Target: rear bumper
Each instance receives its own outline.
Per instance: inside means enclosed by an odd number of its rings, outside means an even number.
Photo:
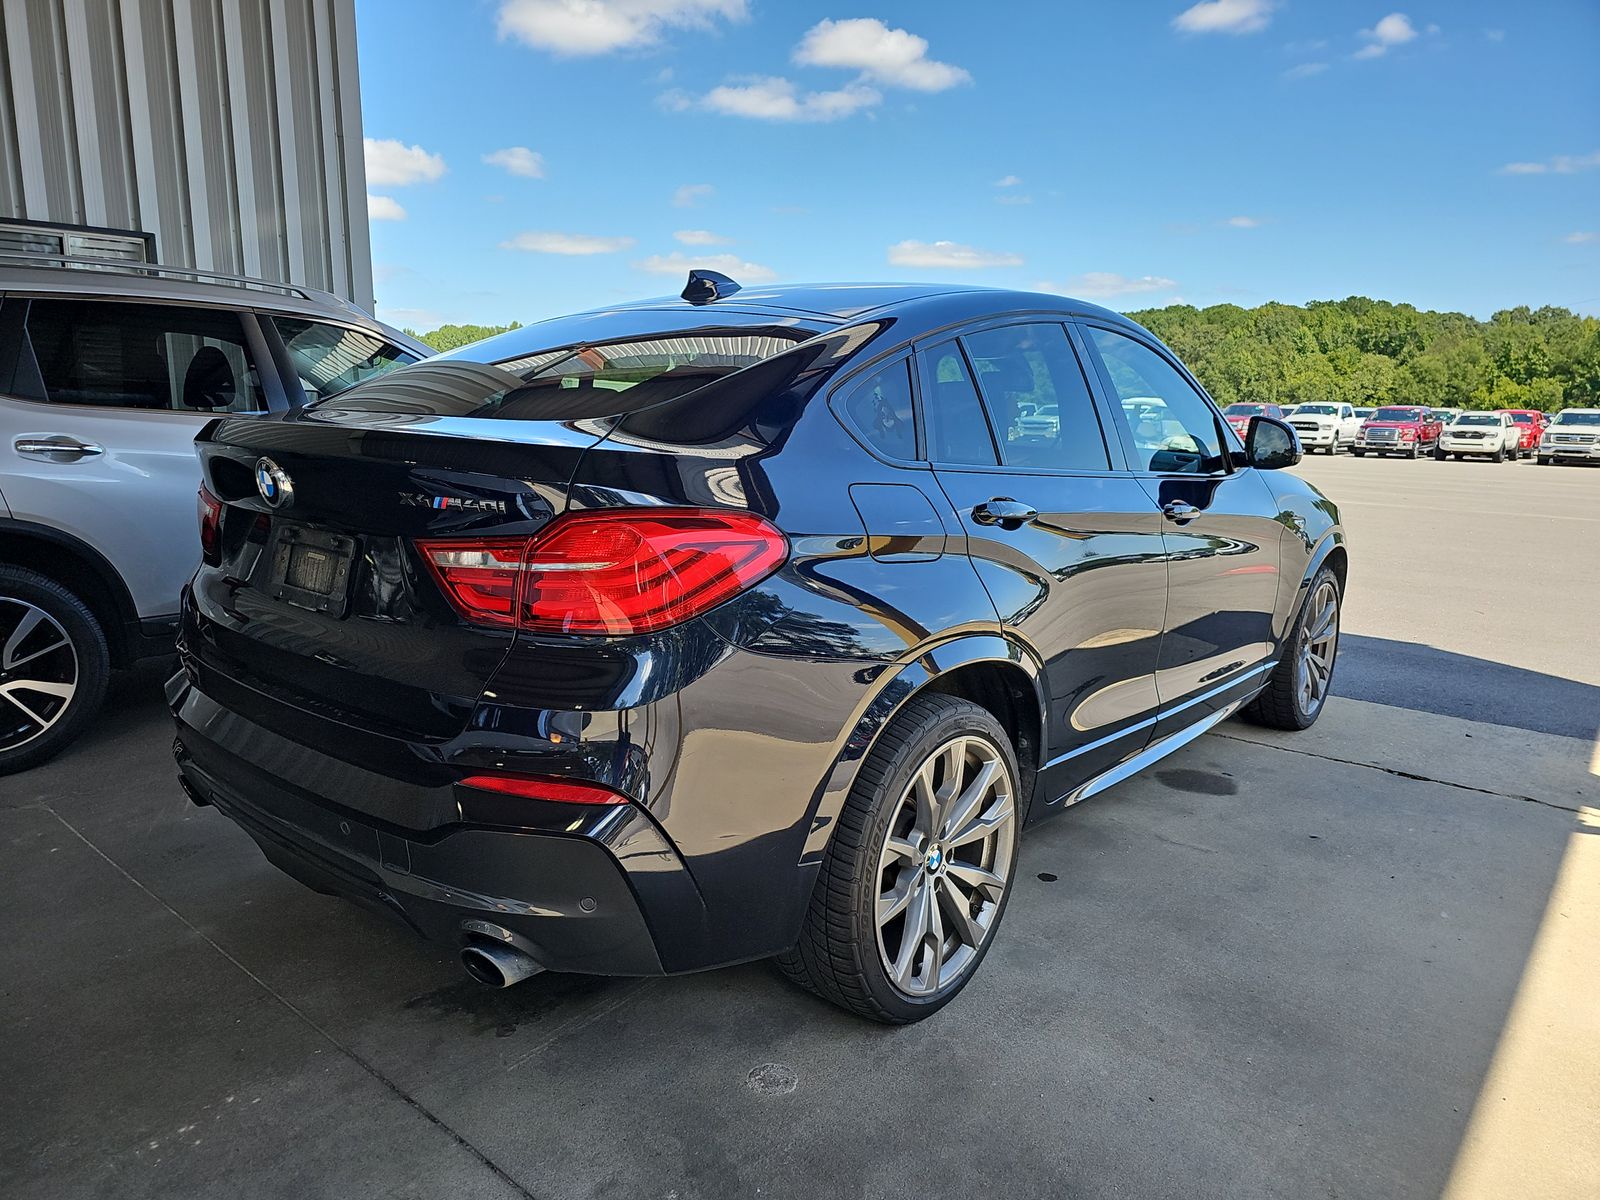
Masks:
[[[478,922],[509,931],[513,940],[547,969],[594,974],[645,975],[667,971],[645,912],[648,899],[656,898],[659,918],[670,919],[674,902],[660,903],[663,893],[680,892],[698,907],[686,870],[645,814],[631,805],[599,806],[529,802],[528,827],[512,828],[451,824],[425,834],[392,826],[302,787],[304,770],[317,774],[313,753],[222,708],[180,672],[167,686],[177,725],[175,752],[185,790],[243,827],[274,865],[316,891],[341,895],[398,920],[428,940],[462,946],[473,940]],[[649,894],[643,898],[618,860],[619,850],[653,872]],[[374,777],[372,787],[393,790],[396,781]],[[344,773],[342,788],[354,782]]]

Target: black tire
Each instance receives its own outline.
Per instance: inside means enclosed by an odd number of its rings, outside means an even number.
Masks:
[[[969,701],[937,693],[915,698],[880,737],[863,764],[841,812],[814,890],[798,945],[776,958],[777,967],[792,981],[852,1013],[887,1024],[906,1024],[924,1019],[952,1000],[975,974],[992,943],[1014,886],[1018,835],[1026,812],[1026,798],[1018,794],[1020,775],[1011,741],[991,713]],[[877,904],[886,873],[880,859],[913,778],[934,752],[959,736],[983,741],[991,748],[1006,774],[1013,812],[1003,888],[976,951],[968,956],[961,973],[933,991],[910,995],[893,982],[878,941]],[[916,879],[935,868],[917,867]],[[952,846],[944,865],[956,860]],[[936,898],[929,903],[944,914]]]
[[[1363,457],[1366,452],[1364,449],[1353,446],[1351,448],[1351,453],[1354,457],[1359,458]]]
[[[1434,457],[1436,461],[1447,461],[1448,455],[1443,449],[1435,448]]]
[[[110,678],[110,654],[104,631],[90,609],[73,592],[42,574],[22,568],[0,565],[0,647],[4,646],[25,618],[32,622],[33,632],[14,651],[28,675],[15,668],[8,674],[0,657],[0,689],[26,678],[59,684],[70,677],[74,689],[64,705],[51,712],[48,694],[18,688],[16,701],[0,694],[0,776],[26,770],[52,757],[82,734],[101,706]],[[53,623],[65,635],[67,647],[45,650]]]
[[[1244,709],[1242,715],[1252,722],[1273,728],[1294,731],[1306,730],[1315,722],[1324,707],[1337,659],[1338,619],[1342,614],[1342,591],[1336,573],[1328,566],[1323,566],[1314,577],[1290,636],[1284,640],[1279,662],[1269,677],[1268,685]],[[1300,688],[1297,668],[1317,598],[1325,587],[1331,587],[1336,607],[1333,641],[1329,651],[1328,679],[1321,697],[1312,705],[1306,704]]]
[[[1552,460],[1550,456],[1536,456],[1536,465],[1543,466],[1547,466],[1551,464]]]

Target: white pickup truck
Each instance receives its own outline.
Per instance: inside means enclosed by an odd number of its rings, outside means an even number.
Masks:
[[[1321,449],[1331,456],[1337,454],[1340,449],[1353,446],[1363,421],[1350,404],[1324,402],[1310,402],[1299,405],[1289,417],[1289,422],[1296,430],[1303,446],[1308,453]]]
[[[1457,416],[1443,429],[1434,456],[1441,461],[1453,455],[1458,461],[1470,455],[1488,457],[1495,462],[1520,458],[1521,429],[1507,413],[1468,411]]]

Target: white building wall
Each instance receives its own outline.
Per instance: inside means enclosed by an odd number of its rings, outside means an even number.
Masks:
[[[337,293],[371,311],[373,298],[355,35],[354,0],[0,0],[0,217],[137,229],[153,233],[159,262],[307,285]]]

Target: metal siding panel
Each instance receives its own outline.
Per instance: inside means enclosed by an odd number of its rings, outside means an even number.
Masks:
[[[140,228],[154,234],[159,261],[230,272],[242,271],[334,291],[370,308],[372,301],[370,250],[365,204],[354,0],[0,0],[0,215]]]
[[[350,266],[350,291],[347,297],[370,312],[375,306],[369,223],[366,210],[363,129],[361,107],[354,0],[331,0],[334,17],[333,44],[337,53],[335,83],[338,93],[338,114],[336,124],[339,172],[343,182],[344,209],[340,217],[346,231],[346,251]]]
[[[24,212],[21,166],[18,157],[17,118],[12,96],[10,61],[10,37],[3,10],[0,10],[0,214],[10,217],[21,218]]]

